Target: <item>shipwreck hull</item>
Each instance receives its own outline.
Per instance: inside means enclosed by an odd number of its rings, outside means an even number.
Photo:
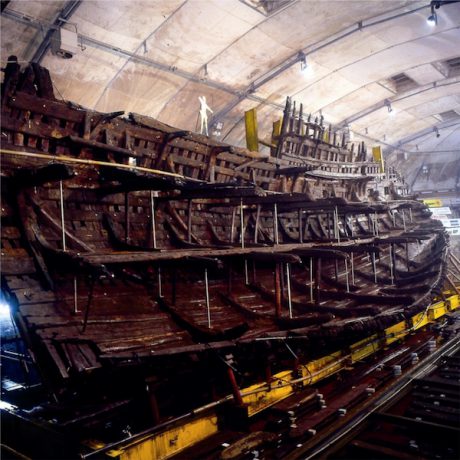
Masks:
[[[325,142],[318,122],[279,133],[277,150],[265,154],[225,145],[207,137],[172,128],[153,119],[131,114],[129,118],[89,111],[55,99],[47,70],[35,65],[24,72],[10,64],[2,90],[2,290],[13,306],[16,321],[41,371],[44,381],[57,400],[90,405],[100,397],[114,404],[113,411],[149,404],[135,426],[139,429],[202,404],[210,403],[283,369],[289,368],[383,331],[396,322],[406,321],[409,331],[413,315],[424,310],[443,289],[448,238],[424,205],[410,200],[366,201],[369,185],[378,175],[378,164],[366,161],[364,145],[355,152],[333,142]]]

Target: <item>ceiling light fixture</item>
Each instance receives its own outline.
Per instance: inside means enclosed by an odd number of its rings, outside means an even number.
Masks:
[[[388,113],[391,114],[392,114],[393,110],[391,103],[387,98],[384,102],[384,106],[387,107]]]
[[[436,26],[438,21],[436,12],[434,10],[434,4],[432,4],[431,7],[431,14],[427,19],[427,23],[431,26]]]
[[[298,59],[300,63],[300,66],[301,72],[305,72],[306,71],[308,66],[307,63],[306,55],[301,50],[298,55]]]

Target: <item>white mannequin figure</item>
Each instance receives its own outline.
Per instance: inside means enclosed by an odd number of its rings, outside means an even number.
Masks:
[[[207,105],[206,98],[205,96],[199,96],[198,98],[200,102],[200,118],[201,122],[200,133],[203,134],[208,135],[208,119],[207,110],[208,112],[213,113],[212,109]]]

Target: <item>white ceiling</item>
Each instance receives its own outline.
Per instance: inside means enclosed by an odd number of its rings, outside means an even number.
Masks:
[[[272,122],[281,116],[281,108],[287,95],[304,104],[304,112],[322,113],[327,121],[336,124],[349,124],[357,139],[361,138],[371,145],[379,144],[394,155],[399,151],[460,153],[460,66],[456,71],[446,65],[446,61],[460,57],[460,2],[443,4],[437,9],[438,23],[434,28],[425,21],[430,12],[430,1],[386,0],[292,0],[270,15],[262,6],[285,1],[260,0],[141,0],[9,1],[1,16],[1,57],[3,66],[11,53],[24,62],[34,58],[50,69],[59,96],[98,111],[126,110],[148,115],[179,128],[197,130],[199,95],[205,95],[218,120],[224,123],[221,139],[234,144],[244,144],[244,110],[258,107],[259,137],[269,137]],[[52,54],[49,49],[42,55],[36,53],[50,29],[56,28],[60,17],[66,17],[65,28],[78,32],[82,46],[71,59],[65,60]],[[412,86],[397,88],[390,78],[402,72],[412,79]],[[301,73],[298,57],[300,50],[307,55],[308,72]],[[438,114],[451,111],[453,119],[446,121]],[[394,110],[389,114],[384,100],[389,100]],[[441,136],[436,137],[435,126]]]

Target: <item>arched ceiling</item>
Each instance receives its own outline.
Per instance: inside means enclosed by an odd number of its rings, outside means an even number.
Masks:
[[[281,116],[281,109],[288,94],[303,104],[304,112],[323,115],[326,121],[338,126],[348,125],[355,136],[371,145],[382,145],[388,154],[426,152],[460,153],[460,2],[442,2],[437,10],[437,26],[430,26],[425,19],[431,14],[430,1],[392,0],[109,0],[56,1],[13,0],[2,3],[1,32],[2,68],[9,55],[16,55],[23,64],[32,59],[50,69],[58,96],[99,111],[131,111],[151,116],[179,128],[197,130],[199,96],[204,95],[214,112],[212,122],[224,122],[220,138],[232,144],[244,144],[244,111],[257,106],[260,137],[269,137],[272,122]],[[70,60],[53,54],[48,46],[52,32],[61,26],[78,34],[80,47]],[[301,72],[302,53],[307,57],[307,71]]]

